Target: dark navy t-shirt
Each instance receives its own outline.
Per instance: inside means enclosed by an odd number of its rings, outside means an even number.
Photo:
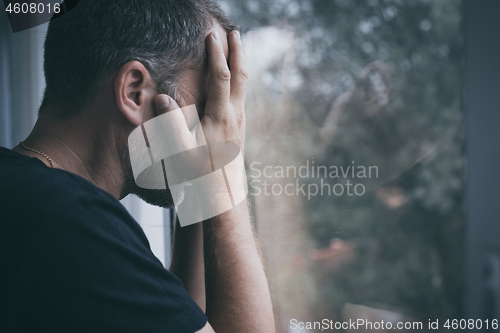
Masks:
[[[0,147],[0,309],[0,331],[8,333],[77,333],[81,332],[102,333],[152,333],[197,332],[208,322],[206,316],[190,297],[177,277],[165,269],[151,251],[148,241],[139,225],[115,198],[82,178],[66,171],[50,168],[36,158],[28,157]]]

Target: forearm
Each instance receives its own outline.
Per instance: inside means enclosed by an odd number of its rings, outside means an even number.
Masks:
[[[244,201],[235,207],[215,217],[203,222],[203,242],[205,258],[205,277],[207,314],[210,324],[198,332],[236,332],[267,333],[275,332],[271,300],[266,278],[251,224],[247,203]],[[227,35],[228,52],[225,51],[219,33],[214,30],[206,40],[206,45],[209,74],[207,88],[207,97],[200,122],[206,143],[228,143],[237,144],[242,150],[245,134],[245,118],[244,105],[248,76],[240,35],[237,30]],[[229,156],[231,150],[223,149],[219,160],[215,148],[210,144],[209,154],[213,174],[203,180],[192,194],[196,200],[184,200],[185,204],[190,202],[207,204],[207,207],[201,206],[192,212],[194,217],[197,212],[203,218],[203,212],[213,213],[226,210],[229,205],[224,194],[231,190],[232,204],[246,192],[244,177],[237,179],[244,169],[243,162],[240,168],[237,160],[228,164],[223,163]],[[199,127],[190,128],[183,117],[179,117],[179,113],[172,113],[171,117],[176,120],[166,124],[171,131],[176,145],[183,148],[178,151],[187,151],[194,147],[200,147],[198,131]],[[160,95],[155,98],[157,113],[162,114],[178,110],[179,106],[173,98],[164,95]],[[191,166],[198,172],[197,163],[184,163],[178,171],[182,176],[185,166]],[[190,260],[185,261],[178,257],[181,268],[198,256],[193,255]],[[214,172],[224,167],[224,181]],[[192,273],[188,268],[185,281],[197,281],[188,277]],[[197,297],[197,289],[193,287],[192,293]],[[188,159],[197,155],[187,154]],[[194,276],[200,277],[195,269]],[[229,53],[229,60],[224,54]],[[174,271],[178,270],[174,264]]]
[[[180,278],[189,294],[202,310],[205,311],[206,304],[205,295],[203,248],[203,230],[201,222],[181,228],[177,220],[174,242],[174,246],[170,271]]]
[[[257,244],[255,239],[246,200],[233,209],[216,217],[204,222],[204,238],[206,277],[207,313],[211,325],[217,333],[228,332],[259,332],[263,333],[275,331],[271,300],[269,290]]]

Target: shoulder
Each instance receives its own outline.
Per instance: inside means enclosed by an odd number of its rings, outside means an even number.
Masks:
[[[15,298],[31,304],[41,318],[47,318],[56,332],[157,332],[161,330],[171,332],[195,332],[205,325],[207,318],[188,294],[178,278],[166,270],[150,250],[149,244],[141,228],[128,213],[118,200],[80,177],[61,170],[51,169],[34,160],[20,158],[15,161],[6,161],[0,156],[0,242],[0,262],[5,263],[2,267],[23,279],[16,281],[23,293]],[[12,248],[18,249],[13,255]]]
[[[0,220],[7,221],[15,227],[33,230],[49,227],[67,228],[85,225],[86,228],[98,228],[103,231],[115,228],[126,229],[130,232],[138,234],[142,237],[140,227],[116,198],[77,175],[58,169],[52,169],[35,159],[26,157],[13,158],[7,163],[0,163]]]
[[[20,199],[24,197],[32,199],[37,196],[41,199],[45,198],[50,199],[58,194],[63,195],[76,195],[82,192],[95,192],[91,184],[80,177],[60,169],[53,169],[48,167],[39,160],[35,158],[26,156],[10,150],[0,147],[0,182],[3,190],[1,194],[7,198]]]
[[[1,169],[0,181],[4,189],[1,194],[8,201],[12,201],[16,200],[28,202],[33,206],[46,209],[57,209],[61,206],[70,203],[75,203],[74,199],[82,199],[90,197],[104,201],[118,201],[108,194],[84,179],[74,174],[58,169],[52,169],[44,165],[34,164],[21,164],[13,168]]]

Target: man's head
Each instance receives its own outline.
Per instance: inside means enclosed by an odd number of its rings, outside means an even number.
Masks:
[[[47,86],[40,111],[61,119],[72,116],[88,107],[92,103],[106,80],[128,62],[136,60],[142,63],[148,71],[159,93],[174,95],[182,73],[190,69],[202,69],[205,53],[204,40],[216,21],[227,31],[235,29],[230,20],[213,0],[70,0],[65,2],[69,12],[65,14],[56,15],[50,23],[45,43],[44,69]]]
[[[155,116],[153,102],[156,93],[165,93],[175,98],[180,106],[195,104],[202,109],[205,96],[204,86],[207,82],[205,38],[213,29],[225,33],[235,29],[230,20],[213,0],[88,0],[64,1],[69,12],[53,18],[49,25],[45,43],[44,68],[47,87],[40,110],[40,117],[61,121],[88,114],[85,123],[95,127],[101,126],[106,131],[111,127],[121,133],[114,139],[125,178],[123,194],[134,193],[151,203],[170,207],[172,200],[169,192],[146,190],[137,187],[133,178],[126,144],[127,134],[134,128]],[[99,122],[109,122],[114,121],[113,126],[102,126]]]

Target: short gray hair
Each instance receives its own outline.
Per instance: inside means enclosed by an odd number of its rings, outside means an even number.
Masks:
[[[157,86],[158,92],[174,96],[182,72],[189,69],[200,69],[205,60],[205,50],[204,41],[215,20],[228,32],[236,28],[214,0],[67,0],[63,3],[70,10],[65,14],[55,15],[49,24],[44,47],[44,71],[47,85],[39,114],[47,113],[57,118],[67,118],[85,109],[93,101],[107,79],[128,62],[134,60],[140,61],[146,67]]]

